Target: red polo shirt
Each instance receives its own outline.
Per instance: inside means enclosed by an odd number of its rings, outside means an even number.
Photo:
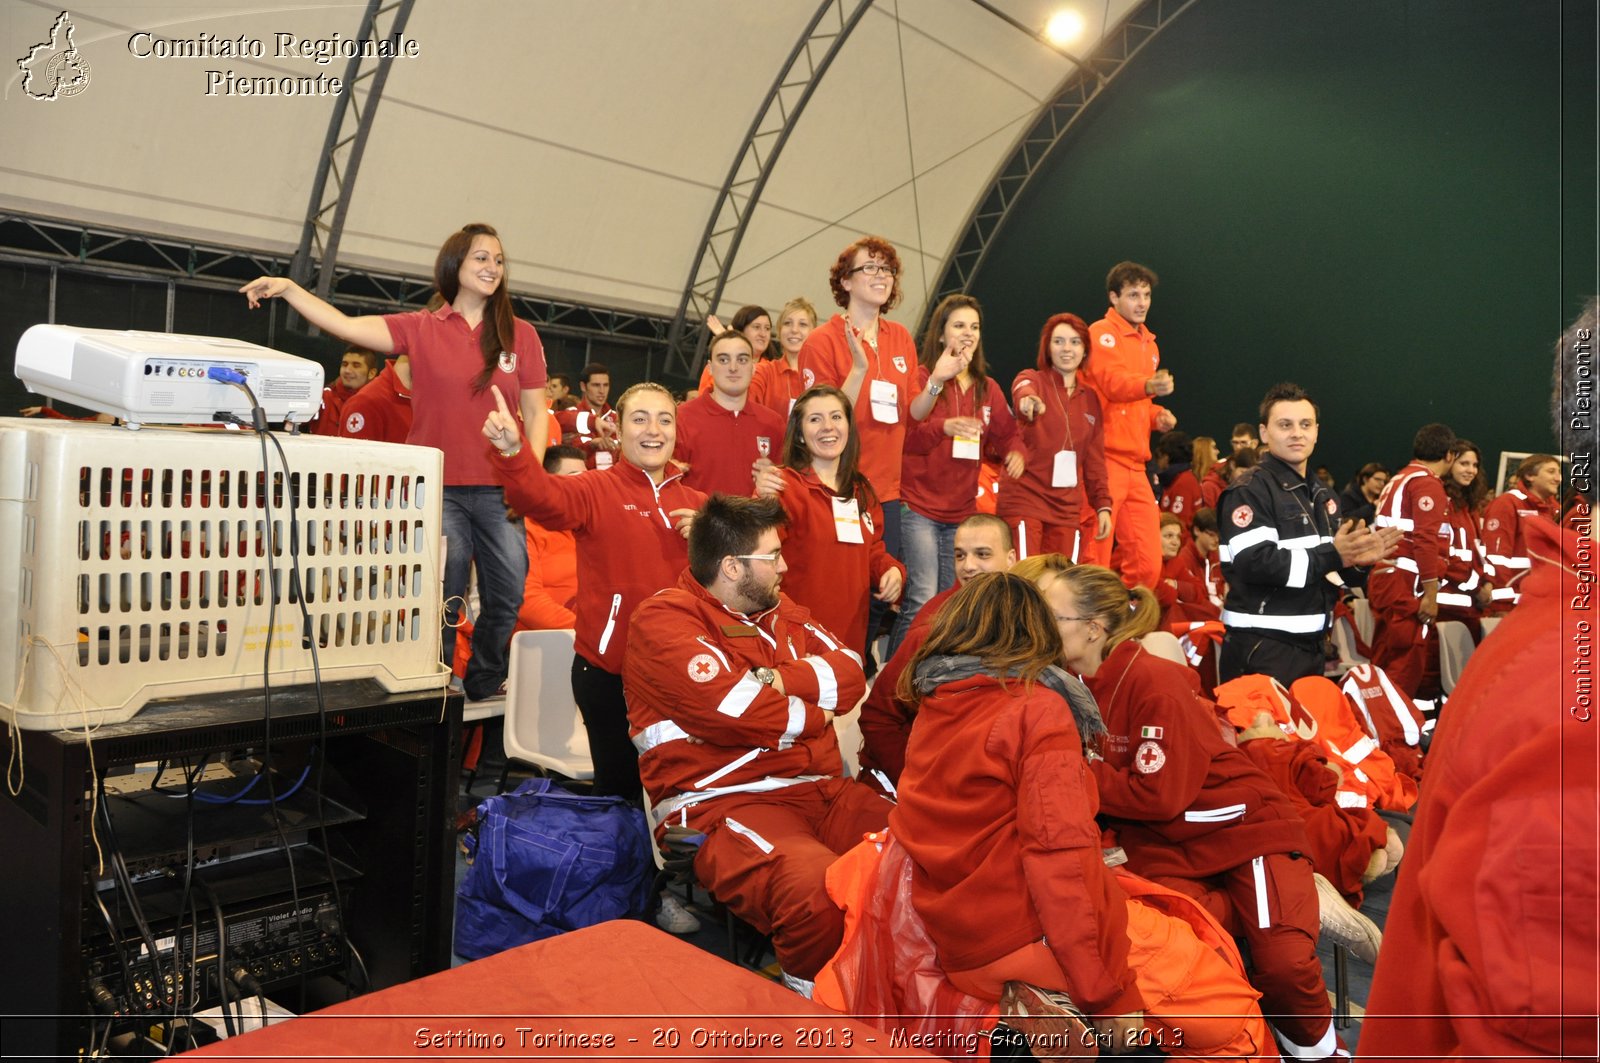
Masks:
[[[444,453],[444,486],[499,486],[487,443],[480,432],[486,417],[496,406],[488,388],[475,393],[472,383],[483,367],[478,328],[469,327],[464,317],[448,304],[435,311],[422,310],[384,316],[397,354],[409,355],[413,386],[413,425],[407,443],[438,448]],[[546,368],[542,343],[532,325],[518,318],[515,322],[514,352],[503,352],[499,366],[491,375],[490,385],[499,390],[509,409],[518,410],[521,390],[544,388]]]
[[[793,403],[805,390],[804,378],[799,366],[791,367],[784,356],[779,358],[760,362],[756,367],[749,394],[750,399],[770,409],[786,420]]]
[[[684,478],[685,485],[708,494],[718,492],[740,496],[749,496],[754,492],[753,465],[763,455],[778,463],[786,423],[772,411],[761,405],[747,400],[742,410],[737,412],[726,409],[711,395],[702,395],[681,405],[677,412],[677,436],[672,457],[690,467]]]
[[[860,439],[860,468],[884,506],[901,498],[901,463],[914,375],[918,366],[915,342],[904,326],[879,318],[877,351],[863,341],[869,366],[858,396],[852,396],[855,423]],[[821,384],[841,386],[853,366],[844,330],[847,326],[841,313],[811,332],[798,358],[803,383],[807,388]],[[895,387],[897,419],[893,424],[875,420],[870,400],[874,381],[885,381]]]

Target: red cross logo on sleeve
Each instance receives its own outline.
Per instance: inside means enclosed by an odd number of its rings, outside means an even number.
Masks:
[[[1165,765],[1166,755],[1163,749],[1154,741],[1144,741],[1138,748],[1134,757],[1134,765],[1137,771],[1143,774],[1152,774],[1160,770]]]
[[[697,683],[707,682],[716,677],[720,670],[718,661],[710,655],[701,653],[693,657],[689,662],[687,671],[690,678]]]

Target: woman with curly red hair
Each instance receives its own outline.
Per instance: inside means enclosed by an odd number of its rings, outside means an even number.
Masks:
[[[805,387],[828,385],[838,387],[853,404],[861,448],[860,466],[885,510],[884,540],[892,556],[900,556],[900,510],[902,451],[917,361],[916,343],[907,328],[882,316],[899,304],[901,261],[894,247],[881,237],[865,235],[844,248],[830,270],[829,280],[835,303],[843,312],[813,329],[800,352],[799,365]]]
[[[1104,540],[1111,531],[1111,501],[1106,472],[1102,412],[1098,397],[1077,378],[1089,355],[1088,326],[1078,315],[1060,312],[1047,319],[1041,332],[1036,368],[1019,373],[1012,384],[1012,398],[1027,458],[1024,474],[1000,492],[997,515],[1011,525],[1019,559],[1038,553],[1059,553],[1080,560],[1079,512],[1084,495],[1098,514],[1095,539]]]

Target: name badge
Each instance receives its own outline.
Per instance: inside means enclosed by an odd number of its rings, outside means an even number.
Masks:
[[[894,382],[883,380],[872,380],[870,386],[870,403],[873,419],[879,423],[894,424],[899,422],[899,388]]]
[[[843,543],[864,544],[859,503],[856,498],[845,500],[835,496],[832,500],[834,520],[837,541]]]
[[[595,465],[596,469],[602,469],[609,468],[613,463],[613,456],[608,450],[597,450],[595,453]]]
[[[1078,479],[1076,464],[1076,452],[1069,450],[1063,450],[1056,453],[1053,466],[1052,487],[1063,488],[1077,487]]]
[[[978,437],[971,437],[958,435],[953,438],[952,456],[956,459],[977,461],[980,457],[980,441]]]

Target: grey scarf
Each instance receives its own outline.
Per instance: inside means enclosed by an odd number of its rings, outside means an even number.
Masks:
[[[1093,696],[1083,682],[1057,666],[1049,666],[1038,678],[1038,682],[1063,698],[1071,709],[1080,736],[1086,748],[1096,751],[1100,748],[1106,729]],[[1015,671],[1003,675],[985,665],[979,657],[967,655],[930,656],[917,667],[914,678],[914,688],[918,694],[926,695],[939,686],[981,674],[1003,679],[1017,678]]]

